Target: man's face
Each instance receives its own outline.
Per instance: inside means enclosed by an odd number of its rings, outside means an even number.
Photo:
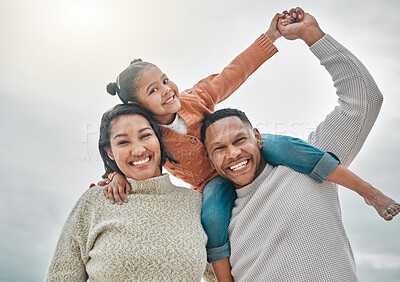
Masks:
[[[261,172],[265,166],[265,162],[261,155],[260,149],[262,148],[261,136],[257,130],[252,131],[248,125],[244,123],[236,116],[232,116],[218,120],[208,127],[206,131],[205,146],[210,159],[218,174],[232,182],[236,188],[240,188],[252,182]]]

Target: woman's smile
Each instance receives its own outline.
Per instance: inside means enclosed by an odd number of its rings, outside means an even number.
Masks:
[[[162,175],[160,169],[161,155],[160,144],[156,135],[147,119],[140,115],[134,114],[122,116],[113,121],[110,134],[111,149],[108,153],[109,157],[114,160],[119,168],[125,175],[127,177],[137,180],[142,180]]]

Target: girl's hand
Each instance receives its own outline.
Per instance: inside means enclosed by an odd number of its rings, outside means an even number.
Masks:
[[[282,18],[288,20],[287,23],[288,24],[300,21],[302,20],[304,16],[304,12],[302,8],[298,7],[294,8],[291,8],[289,12],[286,10],[281,13],[285,16]]]
[[[289,12],[286,10],[282,12],[282,14],[278,13],[275,15],[270,24],[269,30],[265,34],[270,38],[272,42],[275,42],[278,38],[282,36],[282,35],[279,29],[279,25],[283,25],[284,26],[301,21],[304,17],[304,12],[302,8],[298,7],[296,8],[292,8]]]
[[[115,201],[122,206],[122,202],[128,203],[128,200],[126,196],[130,193],[131,189],[131,187],[129,183],[123,175],[119,174],[115,174],[111,182],[109,182],[107,186],[103,189],[103,192],[106,198],[108,198],[113,205]]]
[[[269,37],[272,42],[275,42],[278,38],[282,36],[278,28],[278,21],[283,18],[283,15],[278,13],[277,13],[272,20],[270,24],[270,26],[268,30],[265,34]]]

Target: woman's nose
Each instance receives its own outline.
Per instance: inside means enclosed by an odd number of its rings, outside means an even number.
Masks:
[[[131,150],[131,154],[135,156],[140,156],[144,154],[146,150],[141,144],[137,143],[133,145]]]

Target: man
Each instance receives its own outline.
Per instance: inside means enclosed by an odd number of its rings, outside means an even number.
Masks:
[[[236,188],[237,198],[232,213],[229,231],[231,246],[231,257],[232,275],[235,281],[357,281],[355,264],[351,248],[343,226],[339,205],[336,185],[327,181],[320,184],[285,167],[274,167],[265,163],[260,153],[261,141],[258,131],[253,132],[249,121],[240,111],[229,109],[214,112],[204,123],[203,129],[206,148],[211,161],[219,174],[233,183]],[[382,101],[382,96],[372,77],[358,59],[331,37],[322,31],[313,17],[306,13],[297,23],[286,25],[280,21],[278,26],[283,36],[291,40],[300,38],[306,43],[331,75],[339,97],[339,105],[318,126],[309,136],[308,140],[310,144],[337,155],[345,166],[349,165],[361,148],[378,115]]]

